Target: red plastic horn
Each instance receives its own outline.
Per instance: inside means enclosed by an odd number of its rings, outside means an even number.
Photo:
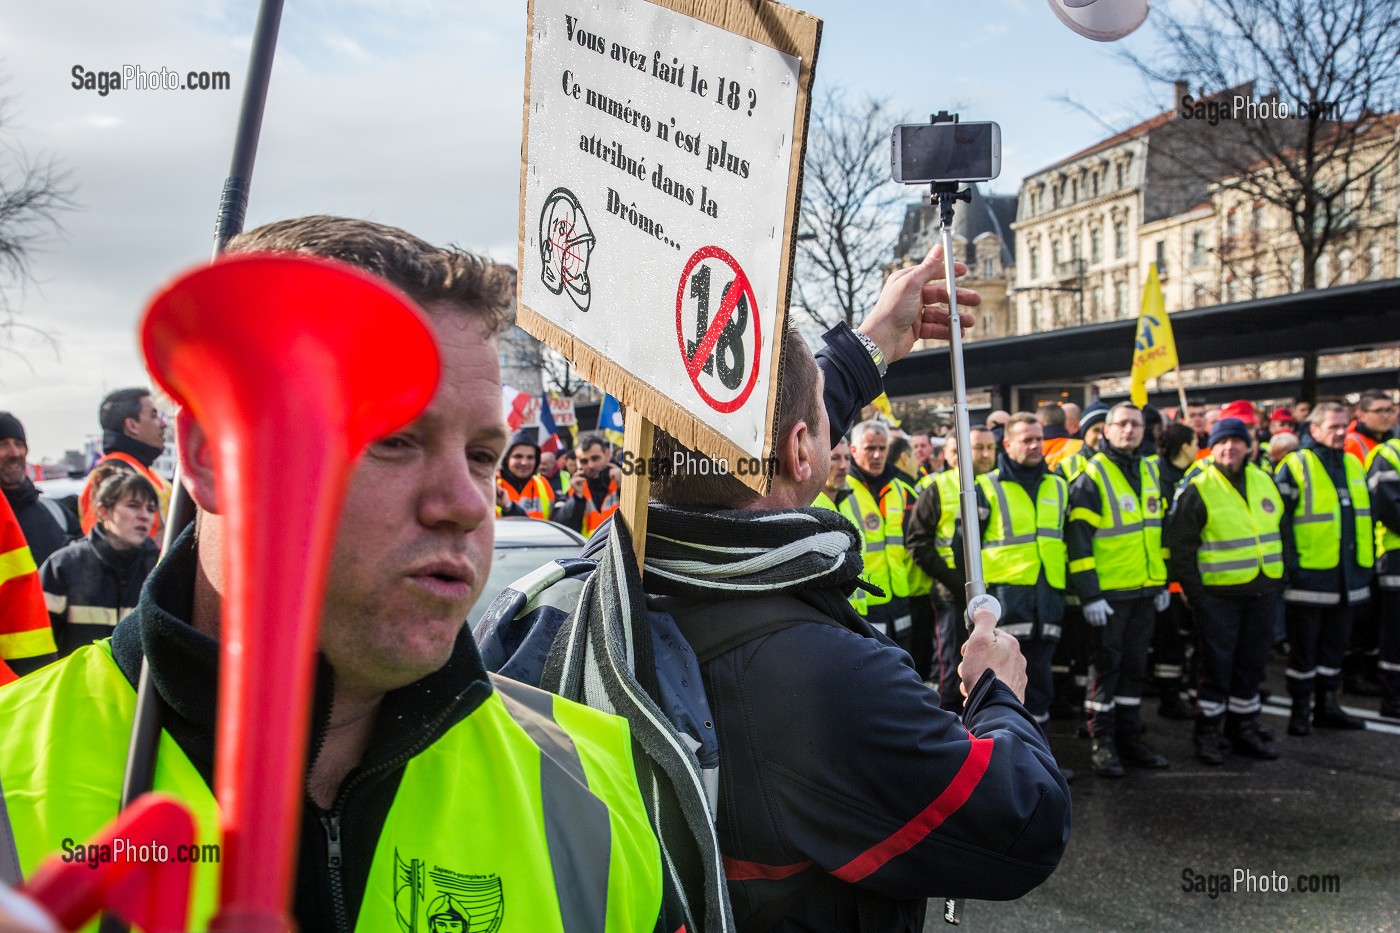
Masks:
[[[65,862],[55,854],[42,863],[22,890],[25,895],[40,905],[66,930],[76,930],[105,909],[150,933],[184,933],[188,928],[189,893],[194,864],[187,854],[195,841],[195,823],[182,803],[164,795],[149,792],[138,799],[83,849],[91,857]]]
[[[190,411],[210,438],[219,507],[227,526],[215,788],[222,812],[224,864],[220,911],[210,928],[255,933],[292,929],[287,915],[303,791],[310,699],[320,612],[331,548],[351,466],[371,440],[402,428],[424,409],[436,390],[440,362],[431,330],[409,299],[375,278],[339,263],[282,254],[248,254],[221,259],[177,279],[154,298],[141,325],[142,346],[151,373],[160,387]]]

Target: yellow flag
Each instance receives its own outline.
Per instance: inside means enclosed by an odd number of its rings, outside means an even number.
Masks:
[[[1176,367],[1178,362],[1174,339],[1168,315],[1166,311],[1156,266],[1152,264],[1144,287],[1136,333],[1131,375],[1131,399],[1139,408],[1147,403],[1146,379],[1160,376]]]
[[[891,404],[886,393],[882,393],[870,403],[895,427],[899,427],[901,423],[893,414]]]

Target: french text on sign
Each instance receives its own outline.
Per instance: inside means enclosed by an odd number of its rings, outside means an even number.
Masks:
[[[762,340],[760,318],[754,313],[757,303],[751,283],[734,256],[718,246],[706,246],[695,252],[685,266],[678,285],[676,301],[676,325],[681,358],[692,385],[704,401],[717,412],[728,413],[743,407],[750,397],[757,378]]]

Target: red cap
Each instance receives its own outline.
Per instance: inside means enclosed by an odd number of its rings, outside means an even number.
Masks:
[[[1251,426],[1257,425],[1258,420],[1254,406],[1248,400],[1236,400],[1220,408],[1220,419],[1235,418],[1240,420]]]
[[[1278,407],[1272,411],[1269,417],[1271,421],[1275,421],[1288,422],[1296,424],[1297,419],[1292,410],[1286,407]]]

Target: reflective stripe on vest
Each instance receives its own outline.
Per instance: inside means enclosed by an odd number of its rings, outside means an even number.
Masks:
[[[432,930],[432,918],[453,920],[453,913],[501,933],[533,931],[628,931],[653,929],[661,904],[660,854],[636,782],[626,721],[524,686],[493,678],[496,690],[475,710],[407,763],[379,835],[355,929],[369,933],[395,930],[401,922],[421,931]],[[111,658],[109,643],[103,640],[0,692],[0,786],[4,787],[25,873],[69,838],[81,842],[93,836],[116,812],[136,695]],[[154,787],[178,797],[193,809],[199,844],[219,842],[217,805],[203,779],[168,734],[161,734]],[[195,866],[193,930],[204,930],[217,906],[219,866],[202,862]]]
[[[1316,453],[1309,449],[1301,449],[1288,455],[1278,469],[1289,469],[1300,495],[1293,514],[1293,534],[1299,567],[1310,570],[1331,570],[1340,563],[1341,504],[1335,485]],[[1342,456],[1354,517],[1358,567],[1369,568],[1374,564],[1374,545],[1369,493],[1363,469],[1354,457]]]
[[[861,546],[861,555],[864,560],[866,549],[866,540],[864,534],[860,532],[861,526],[854,504],[854,495],[846,495],[838,506],[832,498],[822,490],[813,503],[813,507],[835,511],[847,518],[857,531]],[[864,589],[856,588],[848,599],[859,614],[863,616],[867,613],[866,601],[869,594]]]
[[[989,504],[990,512],[983,540],[984,572],[988,583],[1033,586],[1038,582],[1041,568],[1045,569],[1046,581],[1053,589],[1065,589],[1067,554],[1063,534],[1067,505],[1067,486],[1062,478],[1049,474],[1042,477],[1034,504],[1020,483],[1001,481],[999,469],[976,478]]]
[[[1093,539],[1093,565],[1101,590],[1130,590],[1166,585],[1166,571],[1161,542],[1163,507],[1157,474],[1151,463],[1139,462],[1141,496],[1135,494],[1117,466],[1102,452],[1091,458],[1085,472],[1092,477],[1100,494],[1100,509],[1097,514],[1085,509],[1076,509],[1071,517],[1085,519],[1095,527]]]
[[[1197,555],[1197,564],[1204,584],[1208,586],[1224,586],[1245,584],[1255,579],[1261,571],[1270,579],[1281,579],[1283,574],[1282,538],[1279,528],[1283,515],[1282,500],[1274,483],[1264,471],[1249,463],[1245,467],[1247,502],[1220,469],[1213,464],[1192,480],[1207,511],[1207,521],[1201,532],[1201,545]]]
[[[548,520],[553,499],[553,493],[547,481],[538,474],[533,474],[519,493],[505,478],[498,477],[497,483],[504,491],[509,500],[520,507],[531,518]]]
[[[865,601],[867,608],[888,603],[895,596],[887,547],[887,522],[875,500],[863,483],[848,476],[846,483],[853,493],[850,497],[857,517],[856,524],[864,539],[865,572],[861,575],[861,579],[882,590],[884,594],[867,593]]]
[[[620,492],[616,480],[610,479],[609,485],[601,509],[593,501],[591,491],[586,489],[584,497],[586,505],[586,509],[583,519],[583,536],[588,539],[617,509],[620,503]]]
[[[907,594],[913,596],[925,595],[932,591],[932,579],[913,559],[905,546],[905,570],[907,585]],[[903,480],[897,478],[893,481],[899,485],[906,504],[916,501],[918,496],[916,488]]]
[[[957,469],[953,468],[939,475],[935,481],[940,507],[940,517],[935,530],[935,544],[937,552],[949,568],[954,567],[953,541],[960,510],[959,505],[960,488]]]
[[[1368,492],[1373,494],[1381,482],[1400,483],[1400,439],[1393,438],[1375,447],[1368,456],[1366,467],[1368,486]],[[1378,558],[1387,552],[1400,550],[1400,529],[1394,529],[1379,520],[1375,521],[1375,556]],[[1383,577],[1381,583],[1387,584]],[[1378,466],[1377,459],[1382,461]]]

